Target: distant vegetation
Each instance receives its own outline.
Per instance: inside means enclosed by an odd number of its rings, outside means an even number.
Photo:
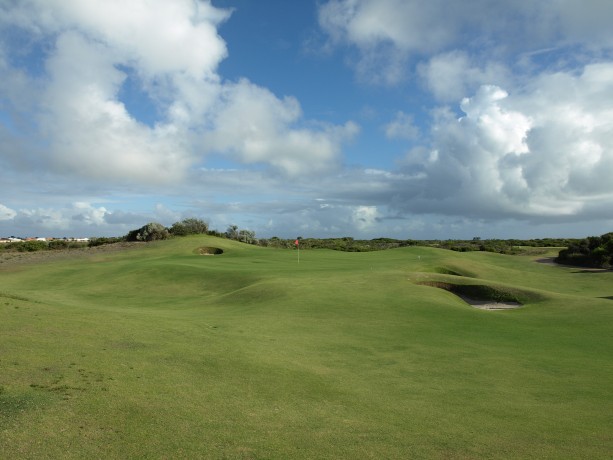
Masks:
[[[306,238],[298,237],[300,249],[328,249],[349,252],[365,252],[412,246],[421,246],[445,249],[461,252],[482,251],[506,254],[537,254],[543,252],[542,248],[563,247],[569,249],[561,253],[559,260],[564,262],[590,266],[604,266],[611,263],[611,233],[598,237],[591,237],[585,240],[562,238],[551,238],[523,240],[519,239],[483,239],[476,237],[471,240],[424,240],[381,238],[366,240],[355,239],[351,237],[329,238]],[[64,240],[40,241],[31,241],[5,244],[0,248],[24,252],[52,249],[67,249],[87,246],[91,247],[122,242],[147,242],[191,235],[203,234],[221,237],[245,243],[267,247],[291,249],[295,248],[295,239],[284,239],[277,237],[258,239],[253,231],[239,228],[235,225],[229,225],[224,233],[210,229],[208,223],[198,218],[186,218],[167,227],[157,222],[151,222],[137,229],[132,230],[122,237],[105,237],[91,238],[88,243],[77,243]]]
[[[0,250],[20,252],[33,252],[43,250],[58,250],[79,248],[88,247],[88,242],[77,242],[60,239],[47,241],[32,240],[28,241],[21,241],[2,244],[0,246]]]
[[[321,239],[303,238],[298,237],[300,248],[307,249],[329,249],[350,252],[365,252],[412,246],[421,246],[445,249],[461,252],[482,251],[506,254],[522,254],[543,252],[541,248],[560,247],[566,247],[579,240],[573,239],[561,239],[553,238],[522,240],[516,239],[502,240],[494,239],[482,240],[478,237],[471,240],[402,240],[387,238],[378,238],[370,240],[357,240],[350,237]],[[278,248],[293,248],[295,240],[275,238],[258,240],[260,245]]]
[[[561,251],[556,259],[556,262],[565,264],[599,268],[611,268],[613,264],[613,231],[599,236],[593,236],[580,240],[571,243],[568,248]]]

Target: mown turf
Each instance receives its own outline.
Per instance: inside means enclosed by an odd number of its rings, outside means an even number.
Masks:
[[[536,263],[533,258],[479,253],[462,253],[415,247],[368,253],[343,253],[321,250],[301,251],[299,264],[296,251],[260,248],[211,237],[187,237],[120,252],[0,268],[0,458],[547,458],[610,458],[613,451],[613,300],[613,273],[590,273]],[[425,281],[484,286],[517,294],[525,307],[514,311],[485,311],[472,308],[449,292],[421,284]],[[205,257],[197,253],[200,247],[220,248],[224,254]]]

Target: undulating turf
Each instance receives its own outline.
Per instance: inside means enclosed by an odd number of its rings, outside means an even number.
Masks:
[[[212,237],[185,237],[120,252],[29,264],[0,266],[0,458],[264,458],[269,459],[496,458],[610,458],[613,453],[613,272],[592,272],[537,263],[534,258],[483,253],[461,253],[418,247],[367,253],[346,253],[318,250],[298,252],[255,247]],[[484,311],[473,308],[451,293],[425,284],[474,285],[513,295],[524,307],[509,311]],[[215,248],[224,251],[218,255],[201,255]]]

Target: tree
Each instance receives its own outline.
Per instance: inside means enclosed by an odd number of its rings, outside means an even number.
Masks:
[[[227,238],[237,240],[239,235],[238,226],[234,225],[230,225],[227,229],[225,233],[225,234]]]

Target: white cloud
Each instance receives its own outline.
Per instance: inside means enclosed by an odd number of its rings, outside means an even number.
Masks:
[[[104,207],[94,207],[89,203],[81,202],[77,202],[68,207],[62,208],[42,208],[20,209],[17,211],[13,219],[16,227],[25,226],[36,229],[40,232],[68,232],[72,233],[77,229],[82,231],[87,228],[92,229],[96,232],[100,231],[100,227],[104,227],[106,210]]]
[[[286,174],[293,175],[323,171],[338,162],[339,158],[341,142],[351,138],[357,133],[359,127],[350,121],[344,126],[325,126],[320,129],[310,129],[294,127],[301,117],[300,105],[295,98],[287,97],[282,100],[277,98],[271,92],[242,79],[237,84],[225,86],[222,95],[222,105],[213,120],[213,131],[204,135],[204,144],[214,151],[230,152],[246,163],[267,163]]]
[[[20,149],[38,157],[31,164],[56,172],[98,181],[105,184],[114,183],[149,185],[176,184],[184,180],[190,169],[206,160],[206,153],[229,155],[236,161],[246,164],[262,164],[289,175],[312,171],[322,172],[338,163],[341,145],[358,131],[356,124],[305,126],[298,101],[291,97],[279,98],[268,90],[244,80],[234,83],[223,82],[216,69],[227,54],[226,45],[216,30],[231,14],[204,1],[133,0],[128,4],[121,1],[29,0],[1,7],[0,27],[20,28],[31,36],[33,50],[37,45],[41,49],[29,57],[42,61],[43,76],[35,76],[28,67],[17,69],[3,56],[14,51],[7,40],[0,44],[0,90],[9,95],[13,117],[34,118],[36,125],[29,125],[30,134],[18,127],[11,132],[0,132],[0,142],[18,145],[10,138],[18,133],[23,139],[36,139]],[[126,84],[138,88],[150,106],[147,113],[124,102],[122,92]],[[20,160],[8,158],[15,166]]]
[[[490,62],[481,66],[473,62],[467,52],[457,50],[433,56],[429,61],[418,66],[418,73],[432,93],[439,101],[454,102],[461,99],[464,95],[473,91],[481,85],[488,84],[503,86],[510,81],[507,68],[500,63]]]
[[[0,235],[11,234],[19,234],[23,236],[101,236],[105,235],[120,236],[151,221],[158,221],[168,226],[182,218],[181,214],[161,204],[156,205],[152,210],[138,213],[133,213],[116,210],[110,210],[106,207],[84,201],[80,201],[61,206],[54,206],[21,208],[15,211],[0,204]]]
[[[15,217],[17,213],[13,210],[2,204],[0,204],[0,220],[11,220]]]
[[[419,135],[419,129],[415,126],[413,116],[400,111],[396,115],[394,120],[385,126],[385,133],[387,138],[392,139],[402,139],[411,140],[416,139]]]
[[[42,35],[61,33],[67,30],[78,30],[86,32],[88,37],[105,45],[121,54],[121,58],[127,61],[137,61],[139,70],[152,77],[167,73],[184,72],[197,79],[213,75],[217,66],[227,53],[225,44],[217,33],[217,26],[229,17],[230,13],[226,10],[215,8],[208,2],[185,0],[133,0],[128,4],[120,0],[25,0],[17,4],[6,6],[3,10],[5,21],[28,29],[32,32]]]
[[[590,215],[593,210],[613,205],[613,184],[608,177],[613,169],[613,111],[607,103],[613,96],[613,64],[588,65],[580,75],[568,73],[543,74],[521,92],[510,95],[496,86],[482,86],[474,97],[464,99],[461,106],[465,115],[458,120],[450,111],[439,111],[432,129],[433,141],[431,149],[414,149],[406,160],[408,170],[421,173],[418,180],[408,180],[405,185],[406,201],[395,204],[406,210],[493,218],[498,217],[525,218],[543,221],[562,218],[570,220]]]
[[[324,30],[330,34],[338,42],[346,41],[355,44],[365,51],[381,43],[388,42],[393,44],[400,49],[409,51],[422,50],[435,50],[451,40],[454,34],[454,27],[444,27],[438,19],[439,15],[444,11],[437,2],[431,2],[427,5],[416,1],[394,0],[333,0],[321,5],[319,12],[319,21]],[[430,3],[438,4],[431,8]]]
[[[67,31],[58,38],[55,53],[46,61],[51,79],[42,99],[46,110],[42,112],[40,123],[52,141],[53,163],[58,170],[66,170],[97,179],[111,178],[121,180],[133,180],[144,183],[167,183],[179,180],[191,160],[190,153],[178,135],[179,128],[171,124],[159,124],[152,128],[141,123],[128,113],[125,106],[118,99],[118,92],[126,75],[114,67],[115,62],[112,51],[103,45],[93,43],[80,34]]]
[[[370,229],[375,226],[379,217],[379,214],[376,206],[359,206],[353,209],[352,216],[352,222],[355,227],[358,231],[362,231]]]
[[[354,62],[355,69],[362,78],[381,83],[398,83],[411,72],[407,67],[416,58],[464,49],[477,56],[497,56],[498,60],[513,59],[519,54],[537,50],[579,45],[593,52],[613,46],[613,32],[606,18],[613,16],[613,3],[597,0],[587,2],[578,0],[561,2],[557,0],[500,2],[496,0],[474,0],[462,2],[450,2],[446,0],[433,0],[426,2],[415,0],[331,0],[319,6],[319,25],[329,37],[332,45],[348,45],[358,51],[358,57]],[[445,66],[455,73],[464,64],[460,62],[433,61],[426,73]],[[470,78],[479,78],[479,73],[497,72],[496,65],[492,68],[471,65],[474,74]],[[450,81],[432,89],[444,94],[453,89]]]
[[[105,216],[108,212],[105,207],[93,207],[90,203],[82,202],[77,202],[73,204],[71,219],[80,221],[88,225],[94,225],[92,226],[102,225],[105,221]]]
[[[63,230],[70,228],[70,218],[66,218],[60,210],[48,208],[37,208],[35,209],[20,209],[14,220],[17,227],[24,225],[45,231],[58,229]]]

